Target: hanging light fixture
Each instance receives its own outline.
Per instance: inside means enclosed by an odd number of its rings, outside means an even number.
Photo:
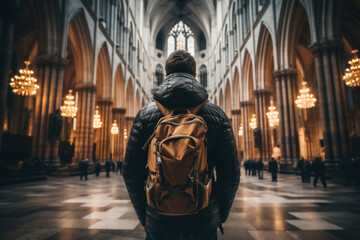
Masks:
[[[36,95],[38,88],[39,90],[39,86],[37,83],[36,85],[37,79],[33,77],[34,71],[29,69],[30,61],[24,61],[25,65],[26,65],[25,69],[21,69],[19,70],[20,76],[16,75],[10,80],[10,85],[12,88],[12,90],[15,94],[23,96],[31,96]]]
[[[115,135],[119,133],[119,129],[117,125],[117,121],[115,119],[114,121],[111,128],[111,134]]]
[[[256,116],[257,115],[253,114],[251,120],[249,124],[250,126],[250,128],[255,129],[257,128],[257,121]]]
[[[346,70],[345,75],[344,73],[343,79],[345,82],[347,86],[354,87],[359,87],[360,85],[360,60],[357,56],[357,54],[358,50],[354,50],[350,53],[352,53],[353,57],[348,63],[350,65]]]
[[[269,120],[269,123],[270,127],[276,127],[279,123],[279,114],[277,110],[276,112],[276,107],[274,105],[272,99],[270,102],[270,106],[268,108],[269,111],[266,114]]]
[[[76,117],[77,109],[74,95],[72,95],[72,90],[69,90],[68,94],[66,96],[64,101],[64,105],[60,107],[61,111],[61,116],[65,117],[69,117],[74,118]]]
[[[300,94],[301,95],[298,95],[296,100],[295,101],[296,104],[298,108],[302,109],[306,109],[314,107],[317,100],[310,92],[310,89],[306,87],[307,82],[302,82],[303,88],[299,90]]]
[[[127,139],[127,129],[125,127],[124,132],[124,139]]]
[[[243,136],[243,125],[241,122],[239,129],[238,135],[241,136]]]
[[[94,113],[93,122],[93,128],[96,129],[101,128],[102,126],[102,122],[100,118],[99,109],[98,111],[99,107],[97,106],[96,105],[95,115]]]

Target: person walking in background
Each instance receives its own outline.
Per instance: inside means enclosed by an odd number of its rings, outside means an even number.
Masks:
[[[81,181],[84,176],[86,181],[87,179],[88,181],[88,176],[87,178],[88,172],[88,159],[84,159],[86,160],[81,160],[79,163],[80,179]]]
[[[311,168],[314,173],[314,177],[313,186],[316,187],[318,179],[319,177],[322,183],[324,188],[328,187],[327,186],[325,176],[325,170],[326,172],[325,166],[321,158],[317,157],[312,161]]]
[[[97,177],[99,176],[101,169],[101,165],[99,161],[97,161],[95,165],[95,173]]]
[[[245,173],[247,176],[249,171],[249,177],[250,175],[250,171],[251,173],[250,166],[249,167],[250,163],[249,160],[246,160],[244,163]]]
[[[272,182],[276,182],[277,180],[277,169],[278,171],[277,161],[273,158],[272,157],[269,161],[269,172],[271,172],[272,176]]]
[[[110,159],[107,159],[105,163],[106,177],[110,177],[110,174],[109,174],[111,170],[112,162]]]
[[[309,161],[307,160],[305,160],[303,164],[304,178],[304,182],[306,183],[310,183],[311,181],[311,165]]]
[[[303,183],[305,182],[304,167],[304,159],[302,156],[298,162],[296,168],[300,171],[301,177],[301,179]]]
[[[263,179],[263,170],[264,164],[262,160],[263,159],[259,159],[257,162],[257,164],[258,176],[259,180]]]

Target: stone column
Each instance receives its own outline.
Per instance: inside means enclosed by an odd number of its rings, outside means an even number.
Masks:
[[[118,161],[116,160],[121,160],[123,159],[124,143],[124,135],[125,119],[125,115],[126,109],[124,108],[113,108],[113,120],[116,120],[119,128],[119,134],[115,135],[114,140],[114,151],[113,160]]]
[[[232,121],[233,131],[235,136],[238,152],[238,159],[241,160],[240,155],[241,145],[240,141],[239,136],[238,134],[241,121],[240,116],[241,118],[241,113],[240,109],[236,109],[231,111],[232,115]]]
[[[75,154],[74,158],[77,162],[82,159],[92,159],[93,155],[94,131],[92,125],[95,106],[96,90],[96,86],[91,84],[78,84],[76,87],[76,91],[78,91],[78,111],[76,119],[76,127],[75,150]]]
[[[34,118],[32,155],[34,159],[43,161],[50,166],[55,166],[59,165],[59,147],[60,133],[59,129],[63,122],[61,119],[59,110],[62,103],[62,89],[63,85],[64,71],[66,64],[66,59],[64,59],[52,56],[40,56],[35,60],[37,67],[36,73],[38,81],[40,87],[36,96]]]
[[[254,103],[251,101],[242,101],[244,102],[240,102],[242,116],[243,128],[244,136],[243,134],[244,150],[244,161],[251,159],[255,159],[255,153],[254,142],[253,131],[250,127],[249,125],[251,117],[254,112]]]
[[[11,0],[1,1],[0,20],[0,24],[1,28],[0,35],[0,155],[1,153],[3,128],[5,116],[5,112],[9,80],[9,72],[11,56],[12,47],[14,31],[15,22],[20,18],[21,10],[19,1]]]
[[[266,113],[267,112],[270,101],[270,91],[267,89],[263,89],[259,90],[255,90],[254,92],[255,98],[255,105],[257,120],[257,125],[259,130],[260,128],[261,138],[261,148],[259,149],[260,157],[264,162],[266,165],[271,156],[271,151],[272,153],[271,144],[271,132],[268,121]]]
[[[339,162],[349,157],[349,138],[347,126],[347,109],[344,83],[342,79],[343,73],[342,65],[343,57],[342,47],[340,40],[335,39],[318,42],[312,45],[311,49],[315,57],[316,71],[316,78],[318,89],[321,119],[323,128],[324,145],[325,155],[325,163],[330,173],[338,168]]]
[[[97,104],[99,107],[99,111],[102,123],[102,126],[98,131],[96,139],[97,139],[96,146],[96,159],[102,161],[100,162],[104,164],[105,161],[110,158],[111,145],[110,144],[112,120],[112,105],[113,103],[111,99],[99,99],[97,100]]]
[[[293,167],[297,162],[299,158],[299,145],[297,125],[296,123],[297,109],[295,105],[295,101],[297,94],[296,88],[297,73],[297,69],[284,69],[273,73],[276,80],[277,98],[279,113],[280,121],[281,143],[281,152],[280,167],[280,171],[285,172],[289,172],[293,171]]]

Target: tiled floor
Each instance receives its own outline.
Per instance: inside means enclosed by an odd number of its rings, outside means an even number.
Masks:
[[[46,181],[12,185],[0,187],[0,239],[94,239],[120,239],[125,240],[144,239],[145,235],[137,219],[128,197],[122,176],[113,175],[108,179],[103,174],[98,178],[91,175],[89,181],[80,181],[78,177],[60,178],[51,178]],[[279,175],[278,183],[271,182],[269,174],[265,173],[265,180],[259,180],[255,177],[242,175],[241,182],[228,222],[224,226],[226,235],[219,235],[220,240],[253,239],[269,240],[276,239],[303,239],[307,240],[360,239],[360,192],[352,187],[343,187],[329,183],[328,188],[324,189],[319,185],[315,190],[310,183],[301,184],[299,176],[289,175]]]

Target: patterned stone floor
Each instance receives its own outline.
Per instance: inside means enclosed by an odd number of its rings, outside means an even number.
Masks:
[[[51,178],[45,181],[5,186],[0,186],[0,239],[40,239],[120,239],[125,240],[144,239],[145,236],[130,203],[122,177],[114,174],[108,179],[103,174],[98,178],[90,174],[88,181],[80,181],[78,177],[60,178]],[[340,186],[329,183],[327,189],[318,186],[315,190],[310,183],[302,184],[299,176],[289,175],[279,175],[276,183],[270,181],[270,175],[265,172],[265,180],[259,180],[255,177],[242,175],[241,182],[228,222],[224,225],[225,235],[219,235],[219,239],[235,240],[240,239],[259,239],[263,240],[282,239],[299,239],[314,240],[324,239],[328,240],[339,239],[360,239],[360,192],[354,188]]]

